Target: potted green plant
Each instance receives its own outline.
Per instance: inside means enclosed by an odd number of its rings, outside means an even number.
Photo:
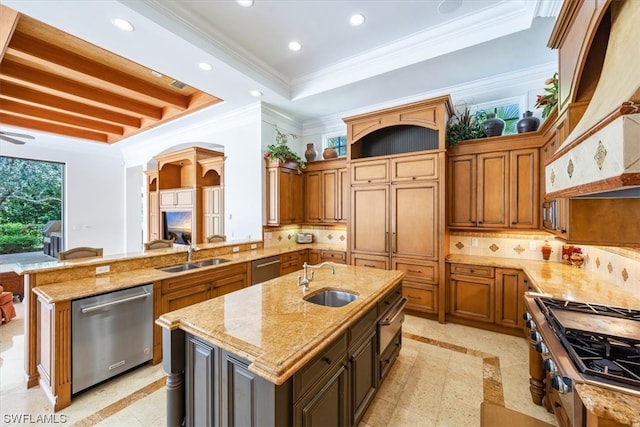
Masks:
[[[267,146],[267,150],[264,155],[265,159],[285,163],[291,161],[297,163],[298,167],[298,173],[301,173],[306,166],[305,161],[287,145],[289,137],[296,138],[298,137],[294,134],[281,132],[276,125],[275,129],[276,133],[276,143]]]
[[[449,120],[447,124],[447,132],[446,134],[448,146],[452,146],[461,141],[486,137],[485,127],[483,123],[486,118],[486,114],[482,112],[471,113],[468,107],[466,107],[463,112],[453,115]]]
[[[553,76],[545,81],[545,95],[537,95],[537,99],[535,105],[536,108],[543,108],[542,117],[546,118],[557,104],[558,100],[558,73],[556,72]]]

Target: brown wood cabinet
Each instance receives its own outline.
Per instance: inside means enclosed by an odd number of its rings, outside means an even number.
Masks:
[[[317,224],[327,224],[346,223],[348,210],[349,180],[345,159],[336,159],[308,163],[305,174],[305,222]]]
[[[463,228],[481,228],[502,229],[509,228],[538,229],[540,186],[539,148],[524,148],[517,150],[481,152],[482,153],[456,155],[454,150],[448,160],[448,227]],[[475,148],[481,147],[479,142]]]
[[[523,326],[524,303],[523,299],[524,293],[528,288],[528,281],[523,271],[517,269],[497,268],[487,266],[451,263],[448,267],[448,313],[452,320],[462,320],[461,323],[516,335],[521,335]]]
[[[304,262],[309,262],[309,256],[307,250],[299,250],[301,251],[290,252],[280,255],[280,275],[288,274],[302,269]]]
[[[291,162],[283,163],[267,161],[266,172],[266,186],[267,190],[266,211],[266,225],[275,225],[298,224],[304,222],[303,176],[298,171],[298,167],[297,163]]]

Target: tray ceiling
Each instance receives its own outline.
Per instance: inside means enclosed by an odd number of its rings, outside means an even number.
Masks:
[[[110,144],[190,113],[221,102],[220,98],[203,92],[166,76],[154,74],[152,70],[0,5],[0,123],[13,126]]]

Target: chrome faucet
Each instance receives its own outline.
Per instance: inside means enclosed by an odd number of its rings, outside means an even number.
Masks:
[[[188,263],[192,262],[193,254],[193,252],[197,251],[199,249],[192,245],[190,245],[187,249],[187,261]]]
[[[310,277],[308,274],[308,269],[318,269],[324,266],[329,266],[331,269],[333,274],[335,275],[335,269],[333,263],[329,262],[324,262],[317,265],[309,265],[304,261],[303,268],[304,272],[302,277],[298,276],[298,286],[303,286],[303,291],[305,292],[309,291],[309,283],[313,280],[314,276],[314,272],[312,271]]]

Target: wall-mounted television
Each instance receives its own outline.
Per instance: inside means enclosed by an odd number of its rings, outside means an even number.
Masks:
[[[163,238],[169,240],[174,240],[175,243],[180,244],[192,244],[192,211],[162,211],[163,231]]]

